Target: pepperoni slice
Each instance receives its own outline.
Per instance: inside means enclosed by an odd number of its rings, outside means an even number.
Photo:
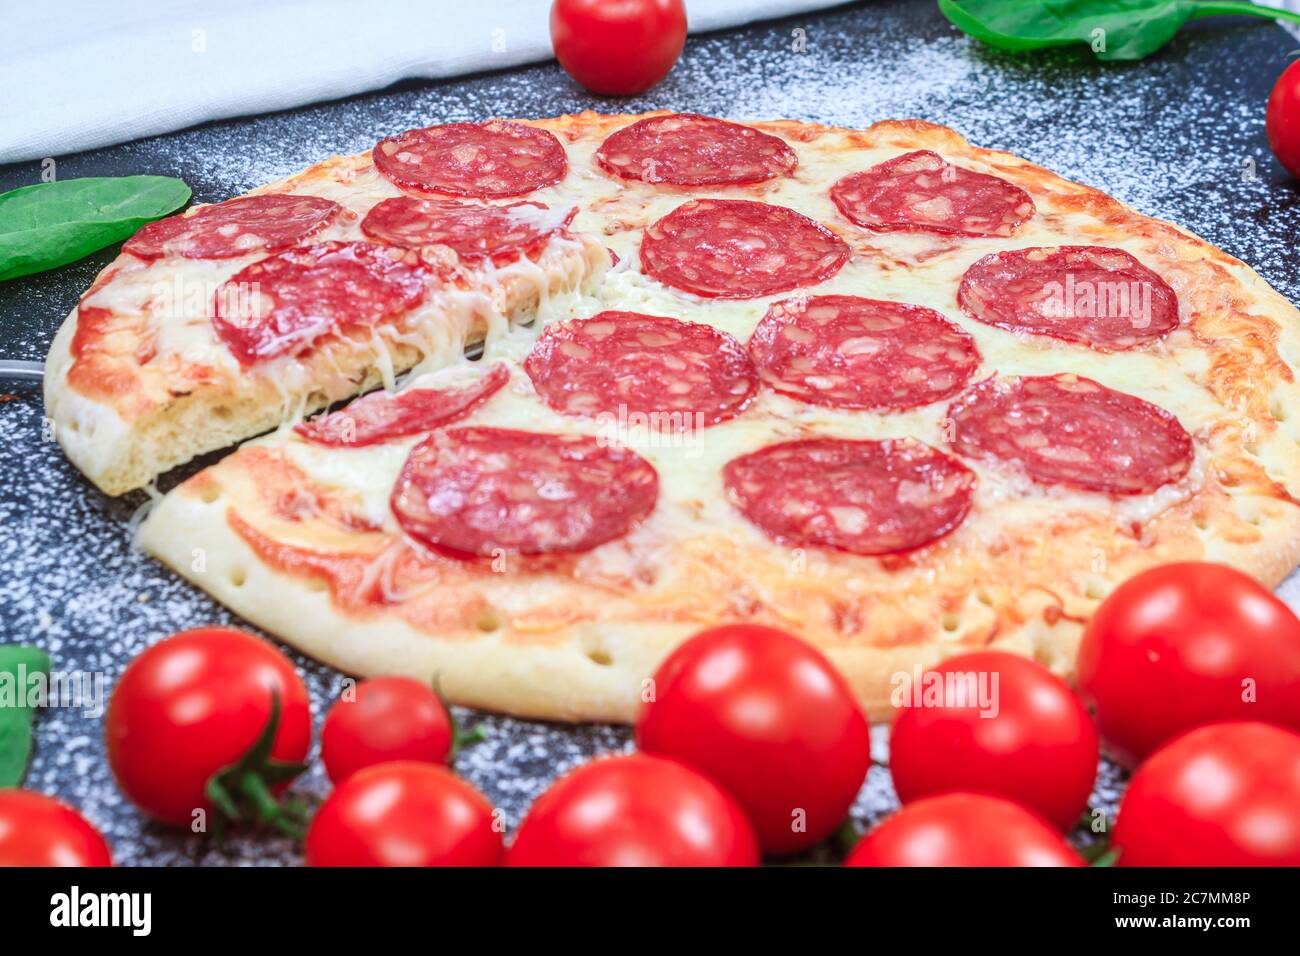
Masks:
[[[1158,275],[1123,250],[1100,246],[1035,247],[999,252],[980,258],[965,272],[958,291],[958,301],[964,311],[979,322],[1005,329],[1047,335],[1104,351],[1128,349],[1156,341],[1178,326],[1178,301],[1173,289]]]
[[[615,132],[604,141],[594,154],[598,164],[607,171],[617,176],[653,184],[662,183],[687,186],[751,184],[789,175],[799,163],[796,152],[781,139],[750,127],[698,114],[679,114],[643,119]]]
[[[196,259],[218,259],[235,257],[258,251],[277,251],[296,244],[322,229],[337,216],[342,207],[331,200],[314,196],[269,194],[242,197],[215,204],[197,206],[187,215],[178,215],[147,224],[122,246],[124,251],[144,260],[173,256]]]
[[[374,206],[360,224],[361,231],[372,239],[412,248],[430,245],[450,246],[462,259],[491,259],[499,265],[537,252],[551,236],[563,230],[578,212],[576,206],[565,215],[554,214],[544,204],[527,202],[496,206],[418,199],[403,196],[383,200]]]
[[[356,400],[343,409],[297,425],[295,432],[314,444],[337,447],[362,447],[431,430],[462,419],[502,388],[509,381],[509,372],[505,364],[496,364],[475,383],[459,388],[408,388],[395,394],[379,390]]]
[[[371,153],[376,169],[399,187],[415,191],[481,198],[518,196],[558,182],[567,172],[567,157],[558,139],[548,131],[514,122],[496,120],[479,123],[462,122],[410,130],[380,140]]]
[[[655,508],[659,478],[654,468],[635,452],[581,435],[562,435],[483,427],[462,427],[435,432],[412,450],[399,476],[391,497],[391,508],[403,530],[419,543],[454,556],[490,556],[499,551],[532,554],[583,552],[626,534]]]
[[[913,305],[844,295],[791,298],[772,305],[749,340],[749,352],[764,382],[776,391],[810,404],[848,408],[906,409],[942,400],[961,390],[979,365],[980,356],[972,337],[934,310]]]
[[[1015,464],[1036,482],[1120,495],[1144,494],[1181,479],[1189,470],[1193,455],[1192,439],[1172,414],[1140,398],[1110,389],[1094,381],[1073,375],[988,379],[954,403],[949,410],[955,451],[968,457],[997,459]]]
[[[548,325],[522,366],[545,403],[560,413],[580,417],[645,415],[649,423],[662,430],[685,431],[735,418],[753,398],[759,378],[743,347],[733,336],[707,325],[624,311],[604,311],[591,318]]]
[[[1016,228],[1035,214],[1035,205],[1027,192],[1003,179],[950,164],[934,151],[922,150],[907,153],[837,181],[829,194],[843,216],[861,227],[878,232],[901,231],[923,231],[962,236],[1011,236]]]
[[[646,274],[672,287],[705,297],[755,298],[821,282],[838,272],[849,259],[849,246],[826,227],[790,209],[754,201],[706,199],[687,202],[647,228],[641,246],[641,265]]]
[[[286,251],[246,266],[220,287],[215,296],[213,323],[217,334],[241,363],[247,365],[276,356],[301,353],[322,336],[341,329],[371,325],[415,307],[426,294],[429,271],[411,252],[363,242],[327,242]]]
[[[792,547],[814,546],[831,548],[863,555],[881,555],[911,550],[929,544],[954,530],[969,512],[976,480],[974,474],[954,458],[913,439],[854,441],[821,437],[776,444],[728,462],[722,473],[729,498],[748,520],[778,542]]]

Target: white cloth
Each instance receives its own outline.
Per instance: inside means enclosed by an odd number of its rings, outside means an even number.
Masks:
[[[172,0],[65,0],[57,4],[27,2],[7,4],[0,39],[0,163],[56,156],[180,129],[210,120],[273,111],[382,88],[404,78],[439,78],[545,60],[550,57],[549,0]],[[686,0],[691,32],[710,30],[835,5],[845,0]]]

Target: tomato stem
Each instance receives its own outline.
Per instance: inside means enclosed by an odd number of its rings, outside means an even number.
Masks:
[[[451,747],[446,759],[448,766],[454,766],[456,759],[464,748],[478,744],[487,739],[488,735],[486,729],[479,723],[466,730],[462,730],[456,718],[451,705],[441,689],[439,677],[435,675],[431,683],[432,688],[442,705],[447,715],[451,732]]]
[[[833,836],[834,842],[845,856],[850,853],[862,838],[853,819],[849,816],[845,818],[836,830]]]
[[[277,830],[297,839],[303,836],[307,811],[305,805],[298,801],[280,801],[273,792],[273,786],[293,780],[308,768],[306,764],[276,761],[271,756],[280,723],[281,709],[279,694],[274,689],[271,693],[271,707],[267,722],[259,737],[238,761],[216,772],[207,782],[205,792],[212,807],[214,818],[211,830],[216,840],[223,839],[227,823],[251,821]]]
[[[477,724],[467,729],[462,730],[455,722],[453,717],[453,742],[451,754],[449,761],[453,762],[462,749],[483,742],[489,736],[483,726]]]
[[[275,800],[261,778],[253,774],[244,776],[240,781],[240,789],[251,801],[260,821],[265,822],[275,815],[277,808]]]

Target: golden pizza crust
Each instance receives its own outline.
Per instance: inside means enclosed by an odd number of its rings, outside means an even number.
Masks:
[[[724,509],[715,468],[664,494],[654,516],[626,538],[571,560],[487,570],[417,553],[351,479],[305,469],[301,442],[282,436],[254,443],[177,488],[158,504],[140,532],[149,551],[242,616],[351,674],[437,674],[453,702],[532,717],[629,721],[657,662],[691,633],[713,624],[747,620],[787,628],[822,649],[846,675],[873,719],[885,718],[900,676],[968,649],[995,647],[1030,655],[1068,677],[1085,621],[1116,584],[1147,567],[1178,560],[1223,560],[1274,586],[1300,561],[1300,418],[1288,413],[1299,397],[1293,371],[1300,359],[1300,314],[1245,265],[1175,226],[1142,216],[1117,201],[1006,153],[973,147],[953,131],[921,121],[883,122],[858,132],[784,121],[751,125],[787,139],[802,155],[792,181],[708,192],[780,201],[805,187],[809,212],[840,233],[871,268],[869,294],[933,305],[979,337],[987,375],[1075,371],[1160,404],[1178,416],[1196,441],[1195,467],[1177,487],[1125,501],[1031,489],[984,465],[972,514],[952,535],[911,554],[876,558],[779,547]],[[1181,327],[1159,346],[1115,355],[984,328],[960,317],[952,277],[988,250],[1050,244],[1119,245],[1164,277],[1179,295]],[[827,212],[825,170],[864,168],[884,152],[931,148],[953,162],[1004,177],[1032,194],[1039,214],[1014,238],[977,241],[865,235]],[[728,423],[707,433],[739,447],[808,434],[845,434],[850,419],[823,409],[792,410],[768,395],[745,413],[762,424]],[[663,198],[642,183],[596,199],[585,223],[624,251]],[[638,116],[586,114],[543,121],[577,155]],[[911,434],[941,448],[940,408],[889,416],[857,415],[864,435]],[[602,307],[655,311],[656,291],[623,275],[602,285]],[[530,398],[525,376],[515,375],[515,393],[493,400],[468,421],[506,426]],[[704,302],[680,308],[679,318],[732,322],[737,314]],[[688,465],[665,450],[654,460],[664,480]],[[693,190],[666,190],[679,202]]]

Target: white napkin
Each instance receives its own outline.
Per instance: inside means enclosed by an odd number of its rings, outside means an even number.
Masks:
[[[8,4],[0,37],[0,163],[56,156],[175,130],[216,119],[278,110],[377,89],[408,77],[438,78],[550,59],[549,0],[290,0],[273,4],[264,0],[118,0],[66,0],[56,6],[34,2]],[[836,5],[844,0],[686,0],[692,33]]]

